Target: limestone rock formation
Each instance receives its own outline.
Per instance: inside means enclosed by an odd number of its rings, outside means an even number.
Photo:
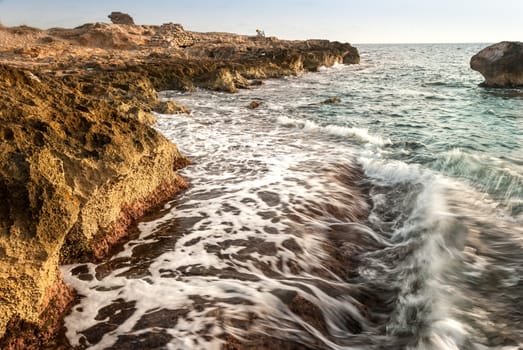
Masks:
[[[471,58],[470,65],[472,69],[481,73],[485,77],[485,82],[481,85],[489,87],[516,87],[523,86],[523,42],[509,42],[505,41],[490,46],[482,50]]]
[[[83,48],[90,47],[94,48],[128,50],[146,46],[148,39],[148,33],[152,32],[151,28],[147,26],[123,26],[105,23],[88,23],[72,29],[54,28],[47,31],[51,39],[55,38],[65,40],[69,43]]]
[[[162,25],[157,29],[156,33],[152,36],[150,41],[150,45],[159,47],[168,48],[183,48],[191,46],[195,44],[195,39],[193,35],[185,31],[181,24],[167,23]]]
[[[119,12],[111,12],[111,14],[107,16],[111,21],[113,24],[117,24],[134,25],[134,19],[129,15],[125,13]]]
[[[48,319],[55,319],[67,303],[61,296],[69,292],[62,286],[57,263],[84,259],[91,260],[104,256],[111,244],[123,236],[128,225],[150,207],[170,198],[186,184],[174,171],[188,163],[175,146],[153,129],[145,124],[147,111],[138,112],[142,106],[139,101],[125,100],[126,95],[146,96],[154,100],[156,93],[148,81],[137,74],[104,72],[99,75],[55,78],[35,72],[0,65],[0,199],[0,313],[0,340],[9,324],[12,329],[23,322],[25,329],[38,328],[53,329]],[[8,338],[0,347],[6,349],[13,345]],[[31,342],[29,335],[18,337],[17,342],[24,338]],[[13,348],[28,348],[22,344]]]

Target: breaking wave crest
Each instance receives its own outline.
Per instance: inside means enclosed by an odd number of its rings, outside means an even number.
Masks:
[[[336,136],[345,137],[355,139],[359,142],[364,143],[369,143],[378,146],[383,146],[393,144],[389,139],[374,135],[369,134],[368,130],[364,128],[350,127],[331,125],[321,126],[314,122],[309,120],[299,120],[287,117],[288,116],[279,116],[277,122],[281,125],[301,129],[307,132],[317,132],[324,133]]]

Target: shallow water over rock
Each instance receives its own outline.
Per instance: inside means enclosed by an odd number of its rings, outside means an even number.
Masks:
[[[192,183],[189,190],[138,224],[134,236],[109,260],[98,265],[87,264],[62,267],[66,280],[83,296],[66,320],[68,340],[78,348],[109,349],[467,349],[516,349],[523,346],[523,258],[521,124],[523,101],[516,96],[492,94],[475,86],[481,78],[468,71],[468,56],[478,48],[472,45],[362,46],[362,64],[358,67],[336,67],[300,77],[268,82],[263,86],[233,95],[202,91],[191,94],[169,94],[192,110],[192,115],[160,116],[157,127],[194,161],[182,174]],[[321,104],[327,97],[340,96],[341,103]],[[255,110],[246,107],[253,99],[262,103]]]

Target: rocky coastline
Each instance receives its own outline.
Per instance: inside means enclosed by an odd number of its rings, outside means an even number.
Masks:
[[[188,113],[187,109],[172,102],[159,102],[157,91],[165,90],[191,90],[201,88],[232,92],[259,84],[260,80],[298,74],[338,63],[353,64],[360,62],[358,51],[350,45],[322,40],[288,41],[271,38],[220,33],[197,33],[185,31],[181,25],[171,23],[160,26],[96,23],[72,29],[57,28],[42,30],[26,27],[0,28],[0,158],[0,310],[0,349],[41,349],[52,343],[67,307],[74,298],[74,291],[63,284],[58,267],[62,263],[100,260],[110,252],[111,245],[127,235],[127,227],[146,212],[170,199],[188,184],[175,172],[190,163],[176,147],[153,128],[155,111],[162,113]]]

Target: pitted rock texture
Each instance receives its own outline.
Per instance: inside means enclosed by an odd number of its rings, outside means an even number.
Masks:
[[[125,95],[134,93],[154,101],[156,93],[148,81],[135,74],[108,73],[83,77],[68,76],[57,79],[44,74],[0,65],[0,185],[0,336],[4,334],[7,325],[15,319],[34,325],[45,324],[40,317],[54,297],[48,294],[60,279],[56,270],[59,262],[98,259],[108,251],[110,243],[125,235],[125,227],[149,208],[170,198],[187,184],[174,171],[187,164],[187,160],[180,154],[175,146],[145,123],[155,120],[149,112],[140,110],[141,102],[131,100],[123,102]],[[126,81],[125,93],[117,94]]]
[[[523,42],[511,42],[505,41],[490,46],[482,50],[471,58],[470,65],[472,69],[481,73],[484,77],[485,81],[482,85],[488,87],[519,87],[523,86]]]
[[[167,23],[162,25],[157,29],[155,34],[151,37],[150,42],[150,46],[155,46],[167,48],[183,48],[194,45],[196,40],[192,34],[188,32],[186,32],[181,24]]]

